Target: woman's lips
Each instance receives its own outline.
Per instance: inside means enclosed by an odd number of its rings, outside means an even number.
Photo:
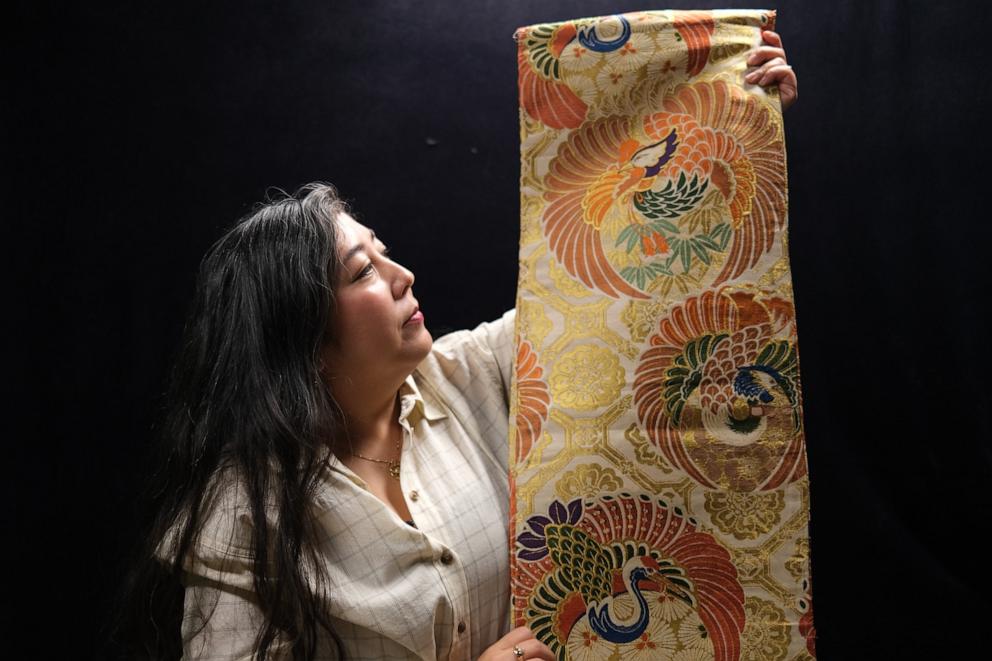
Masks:
[[[422,323],[424,319],[422,312],[418,309],[410,316],[404,324],[404,326],[415,324]]]

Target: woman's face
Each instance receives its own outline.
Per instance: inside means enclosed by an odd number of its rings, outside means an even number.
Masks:
[[[342,264],[335,287],[336,307],[332,315],[331,339],[325,351],[325,361],[334,384],[344,377],[355,384],[372,385],[379,381],[386,385],[405,379],[431,350],[432,337],[425,327],[418,303],[412,294],[413,273],[388,257],[386,246],[370,230],[344,212],[336,218],[338,239],[337,251]]]

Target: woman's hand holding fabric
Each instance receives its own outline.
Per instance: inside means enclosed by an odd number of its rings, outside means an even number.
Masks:
[[[747,64],[752,68],[749,73],[744,76],[746,82],[764,87],[777,85],[783,110],[787,109],[798,99],[797,78],[795,72],[788,63],[780,35],[771,31],[762,31],[762,38],[766,45],[759,47],[748,57]]]
[[[547,661],[555,661],[555,657],[547,646],[535,638],[530,629],[522,626],[511,631],[498,641],[483,652],[478,661],[512,661],[534,659],[541,659]]]

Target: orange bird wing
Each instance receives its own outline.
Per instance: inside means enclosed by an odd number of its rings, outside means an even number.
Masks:
[[[622,177],[609,177],[609,170],[616,171],[618,154],[621,146],[630,136],[628,119],[610,117],[590,123],[570,135],[560,147],[545,179],[545,198],[549,204],[544,214],[544,231],[555,257],[570,274],[588,286],[616,298],[622,295],[644,299],[648,296],[632,286],[620,276],[606,258],[598,225],[616,197],[603,193],[609,183],[621,183]]]
[[[589,107],[568,86],[559,80],[558,59],[563,48],[574,38],[576,31],[574,25],[564,24],[553,31],[543,28],[521,34],[518,41],[518,81],[520,105],[532,117],[550,127],[558,129],[580,127]]]
[[[719,80],[714,82],[680,85],[663,103],[663,111],[691,115],[702,125],[714,129],[712,158],[726,162],[733,172],[736,183],[728,201],[733,217],[733,238],[725,265],[713,284],[717,285],[739,276],[754,265],[772,248],[776,232],[784,228],[786,216],[786,176],[781,122],[766,104],[739,88]]]
[[[687,47],[688,51],[687,74],[691,77],[700,73],[707,63],[711,47],[711,37],[715,29],[715,22],[710,12],[682,12],[676,15],[674,25]]]

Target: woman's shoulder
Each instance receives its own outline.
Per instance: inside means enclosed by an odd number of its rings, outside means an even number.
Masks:
[[[244,583],[243,588],[251,589],[251,562],[254,555],[254,524],[246,480],[236,469],[225,467],[215,472],[210,481],[194,522],[190,544],[182,563],[184,572],[228,583]],[[157,548],[157,556],[164,561],[173,563],[179,551],[180,538],[189,522],[189,515],[185,515],[173,523]],[[244,580],[230,580],[242,576]]]
[[[232,468],[224,468],[217,472],[212,481],[209,498],[205,500],[202,510],[201,545],[215,551],[237,555],[250,556],[253,543],[254,528],[247,482],[240,472]]]
[[[472,329],[460,330],[445,334],[435,341],[428,360],[433,359],[442,363],[460,363],[467,367],[490,367],[495,363],[506,362],[506,356],[512,358],[515,328],[515,310],[511,309],[495,320],[481,323]]]
[[[439,338],[431,352],[413,373],[412,377],[423,397],[428,411],[444,411],[455,414],[462,424],[479,424],[487,428],[497,424],[504,424],[507,415],[514,354],[515,312],[511,310],[495,321],[483,323],[470,330],[458,331]]]

